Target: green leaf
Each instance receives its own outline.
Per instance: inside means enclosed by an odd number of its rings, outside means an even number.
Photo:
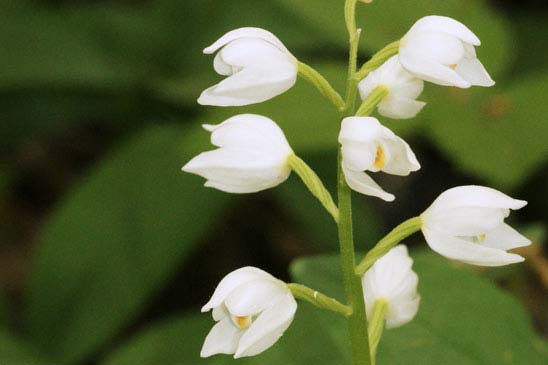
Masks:
[[[6,298],[3,292],[3,291],[0,290],[0,327],[4,327],[8,322],[10,315],[10,307]]]
[[[0,290],[0,363],[8,365],[40,365],[46,363],[45,359],[40,356],[36,350],[19,338],[10,332],[9,327],[10,308],[4,293]]]
[[[417,0],[411,1],[391,0],[374,1],[368,5],[358,4],[357,25],[363,29],[362,38],[362,44],[370,51],[376,51],[388,44],[401,38],[413,24],[419,18],[429,15],[442,15],[452,17],[468,26],[482,41],[482,45],[478,50],[478,54],[492,75],[499,75],[512,63],[511,40],[509,29],[509,24],[500,13],[483,0]],[[276,0],[281,4],[301,16],[302,22],[315,27],[318,31],[314,36],[326,41],[330,40],[337,43],[341,49],[346,49],[348,37],[344,23],[344,15],[343,11],[344,1],[324,0]]]
[[[3,2],[0,6],[0,10],[4,15],[4,20],[0,25],[0,40],[3,56],[0,62],[0,88],[19,87],[27,85],[69,85],[78,84],[82,87],[107,87],[113,84],[125,84],[135,77],[125,64],[114,61],[104,53],[95,40],[82,28],[71,26],[69,19],[60,12],[34,5],[30,2]]]
[[[8,365],[41,365],[50,363],[38,355],[36,351],[30,346],[19,339],[15,338],[4,329],[0,329],[0,363]]]
[[[512,70],[512,77],[516,79],[529,72],[536,72],[544,70],[548,62],[548,53],[544,51],[548,48],[548,29],[546,25],[548,21],[548,15],[546,12],[522,11],[518,8],[512,10],[512,20],[516,33],[516,38],[514,42],[516,58]]]
[[[453,267],[444,259],[429,252],[423,252],[411,255],[415,258],[414,270],[419,274],[419,292],[422,298],[418,316],[411,322],[399,328],[385,331],[379,349],[379,364],[465,364],[546,364],[548,357],[538,344],[537,336],[532,328],[529,317],[517,301],[485,279],[474,273]],[[322,256],[298,260],[292,267],[293,275],[298,281],[339,298],[343,298],[343,288],[338,268],[339,261],[337,256]],[[334,326],[330,332],[332,336],[340,334],[343,329]]]
[[[442,151],[463,170],[486,180],[495,187],[503,189],[513,189],[524,183],[527,178],[546,162],[548,155],[548,145],[544,142],[548,134],[548,126],[543,116],[548,115],[548,105],[545,101],[545,85],[548,81],[548,72],[531,75],[507,86],[486,89],[476,88],[468,90],[439,89],[434,100],[425,108],[423,118],[430,121],[423,130]]]
[[[244,365],[263,364],[267,365],[282,364],[292,365],[315,364],[335,364],[344,363],[346,354],[342,352],[336,343],[345,341],[344,335],[338,338],[332,338],[329,326],[332,321],[344,325],[344,320],[337,315],[326,312],[319,313],[306,305],[303,305],[289,330],[280,339],[273,347],[258,356],[233,360],[231,356],[223,355],[217,355],[208,359],[200,359],[199,354],[205,337],[214,324],[210,314],[200,314],[187,315],[168,319],[154,325],[126,343],[105,359],[102,365],[149,365],[153,364],[174,365],[203,365],[212,364],[220,365],[239,364]],[[310,334],[323,333],[311,342]]]
[[[77,362],[89,355],[113,336],[142,310],[148,299],[162,288],[163,283],[177,268],[223,210],[229,200],[229,195],[204,189],[201,180],[180,172],[180,167],[205,146],[208,135],[196,129],[189,131],[174,127],[153,127],[134,137],[110,158],[100,164],[60,206],[45,227],[41,244],[35,260],[29,289],[26,316],[27,331],[33,342],[59,362]]]
[[[184,365],[189,364],[200,364],[199,352],[203,342],[212,324],[208,315],[188,314],[188,315],[169,318],[151,326],[112,354],[101,364],[108,365],[142,365],[161,364],[165,365],[176,364]],[[222,364],[216,360],[215,364]]]

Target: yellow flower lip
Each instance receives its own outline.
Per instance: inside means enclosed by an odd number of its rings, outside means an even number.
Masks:
[[[381,146],[377,146],[376,154],[375,158],[374,167],[379,170],[381,170],[386,164],[386,155],[382,147]]]
[[[235,319],[235,321],[237,325],[240,329],[247,329],[251,324],[252,320],[251,316],[236,316]]]

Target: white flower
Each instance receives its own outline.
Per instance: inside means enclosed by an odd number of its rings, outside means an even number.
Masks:
[[[202,153],[194,158],[183,167],[183,171],[199,175],[207,179],[205,186],[231,193],[251,193],[267,189],[278,185],[283,182],[289,177],[291,170],[287,162],[288,157],[293,153],[283,133],[276,123],[268,118],[259,115],[243,114],[231,118],[218,125],[203,125],[205,129],[211,132],[211,143],[219,148],[215,150]]]
[[[422,231],[428,244],[433,250],[446,257],[471,264],[485,266],[500,266],[523,261],[523,257],[505,251],[515,248],[529,245],[532,242],[504,223],[504,219],[509,215],[511,209],[515,210],[524,207],[528,202],[514,199],[496,190],[481,186],[460,186],[448,190],[441,194],[421,216],[423,222]]]
[[[367,315],[370,319],[374,305],[377,300],[381,300],[388,303],[388,310],[386,316],[386,328],[392,328],[401,326],[412,320],[418,312],[420,297],[417,292],[418,276],[412,269],[413,260],[408,255],[407,247],[403,245],[398,245],[390,250],[388,253],[376,261],[374,265],[366,272],[362,279]]]
[[[366,195],[375,196],[387,201],[391,201],[395,199],[393,195],[386,192],[363,171],[369,171],[373,172],[382,171],[389,174],[404,176],[408,175],[411,171],[416,171],[420,169],[420,165],[408,144],[386,127],[382,126],[376,118],[370,117],[348,117],[343,120],[339,137],[339,141],[342,146],[342,164],[347,184],[354,190]]]
[[[474,46],[479,46],[481,43],[477,36],[463,24],[451,18],[440,16],[428,16],[418,20],[400,41],[399,59],[403,67],[420,78],[440,85],[455,86],[462,88],[467,88],[473,85],[482,86],[493,86],[494,82],[485,69],[481,62],[477,59]]]
[[[219,75],[230,76],[218,84],[205,90],[198,99],[198,103],[205,105],[228,106],[239,106],[263,102],[281,94],[289,89],[296,83],[298,68],[296,59],[286,48],[276,36],[266,30],[258,28],[241,28],[229,32],[204,50],[204,54],[211,54],[220,49],[214,60],[214,68]]]
[[[257,355],[272,346],[282,335],[292,322],[297,308],[297,304],[286,284],[260,269],[252,267],[245,267],[229,273],[219,284],[209,302],[202,309],[202,313],[211,310],[216,323],[207,336],[201,351],[201,357],[206,357],[216,354],[233,354],[237,358]]]
[[[413,118],[427,104],[423,102],[415,100],[422,92],[424,87],[424,81],[407,72],[401,65],[397,56],[393,56],[376,70],[372,72],[364,79],[359,84],[359,88],[361,99],[365,100],[368,95],[378,86],[384,86],[388,89],[388,93],[378,105],[378,112],[385,117],[397,119],[402,119]]]

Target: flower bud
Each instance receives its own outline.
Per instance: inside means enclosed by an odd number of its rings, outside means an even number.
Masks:
[[[226,34],[209,47],[203,51],[207,54],[211,54],[219,50],[214,60],[214,67],[218,74],[229,77],[216,85],[205,90],[198,99],[198,103],[205,105],[228,106],[240,106],[263,102],[281,94],[289,89],[296,83],[298,68],[296,59],[287,49],[276,36],[266,30],[258,28],[240,28]]]
[[[481,186],[460,186],[448,190],[441,194],[421,216],[422,222],[422,231],[429,246],[435,251],[448,258],[461,261],[470,264],[484,266],[500,266],[524,261],[523,257],[505,251],[515,248],[529,245],[531,241],[520,234],[504,222],[511,209],[515,210],[524,207],[528,202],[514,199],[496,190]]]
[[[477,58],[474,46],[479,46],[481,43],[477,36],[461,23],[451,18],[440,16],[428,16],[418,20],[401,40],[399,52],[399,60],[405,69],[426,81],[432,82],[441,85],[467,88],[473,85],[482,86],[493,86],[494,82],[489,75],[482,64]]]
[[[217,354],[233,354],[237,358],[257,355],[269,348],[280,338],[292,322],[298,305],[286,284],[260,269],[252,267],[244,267],[230,273],[220,282],[209,302],[202,308],[202,312],[212,311],[213,318],[217,322],[207,336],[201,351],[201,357],[207,357]]]
[[[291,169],[287,161],[289,156],[293,153],[281,129],[270,119],[259,115],[243,114],[231,118],[218,125],[203,125],[205,129],[211,132],[211,143],[219,148],[215,150],[202,153],[195,157],[182,168],[183,171],[199,175],[207,179],[205,186],[231,193],[250,193],[264,190],[279,185],[289,177]]]

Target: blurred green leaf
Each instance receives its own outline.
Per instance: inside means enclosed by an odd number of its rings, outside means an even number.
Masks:
[[[140,312],[151,296],[160,290],[164,282],[177,268],[223,210],[230,196],[202,188],[202,180],[180,173],[180,166],[205,147],[207,135],[196,129],[188,131],[174,127],[153,127],[134,137],[110,158],[104,162],[71,193],[52,216],[43,233],[43,239],[36,257],[29,288],[26,318],[28,335],[33,342],[59,362],[76,362],[83,359],[107,341]]]
[[[8,303],[4,293],[0,289],[0,364],[11,365],[42,365],[47,363],[30,345],[13,335],[9,329],[9,320],[10,316],[9,303]]]
[[[446,260],[429,252],[411,254],[415,259],[414,269],[419,275],[419,289],[422,299],[418,316],[410,323],[399,328],[386,331],[379,348],[379,364],[437,364],[441,361],[445,364],[545,364],[548,357],[538,344],[537,336],[530,325],[530,319],[519,303],[487,280],[482,278],[471,272],[452,267]],[[343,288],[338,270],[339,258],[334,256],[322,256],[299,260],[293,265],[292,272],[297,280],[325,292],[333,294],[339,298],[343,298]],[[343,329],[333,328],[332,334],[339,333]]]
[[[4,327],[7,323],[9,319],[10,315],[9,305],[5,296],[3,292],[4,291],[0,291],[0,327]]]
[[[0,62],[0,88],[29,85],[44,85],[53,84],[58,85],[77,84],[83,87],[90,87],[107,86],[120,83],[125,84],[134,78],[131,70],[107,56],[83,28],[71,27],[66,17],[60,12],[42,7],[36,6],[31,2],[25,1],[16,2],[0,2],[0,9],[4,19],[0,24],[0,42],[3,56]]]
[[[548,79],[548,72],[543,72],[517,81],[504,88],[494,88],[486,89],[476,88],[468,90],[447,89],[439,90],[436,95],[436,99],[424,109],[424,119],[430,120],[423,130],[441,150],[460,167],[464,170],[486,180],[495,187],[510,189],[520,186],[540,166],[548,159],[548,145],[543,137],[548,135],[548,123],[544,120],[548,112],[548,104],[544,101]]]
[[[384,0],[365,5],[360,4],[358,8],[358,27],[363,28],[362,43],[371,51],[378,50],[403,36],[416,20],[427,15],[441,15],[453,17],[465,24],[482,39],[482,45],[478,50],[478,54],[490,72],[494,75],[499,75],[511,65],[514,56],[511,50],[511,35],[509,31],[510,25],[504,18],[502,13],[498,12],[484,0],[416,0],[412,1],[390,0]],[[310,24],[318,29],[316,37],[327,40],[332,38],[344,50],[347,46],[347,35],[344,23],[343,5],[345,1],[323,0],[275,0],[300,16],[302,22]]]
[[[518,78],[529,72],[536,72],[544,70],[548,62],[548,53],[545,51],[548,47],[548,27],[545,25],[548,24],[548,14],[545,12],[535,12],[531,11],[521,12],[519,8],[512,11],[512,22],[514,26],[516,34],[516,40],[513,45],[518,48],[514,51],[516,59],[512,71],[512,78]]]
[[[102,364],[107,365],[140,365],[161,364],[165,365],[176,364],[186,365],[187,364],[200,364],[199,353],[203,340],[211,327],[209,316],[196,314],[188,314],[188,315],[169,318],[147,329],[109,356]],[[215,364],[222,364],[222,362],[216,361]]]
[[[167,319],[153,326],[136,337],[109,356],[101,365],[149,365],[153,364],[172,365],[201,365],[214,364],[219,365],[240,364],[244,365],[267,364],[301,365],[306,364],[340,364],[346,362],[346,353],[340,351],[340,343],[345,341],[344,333],[338,338],[331,337],[332,333],[328,327],[334,322],[344,326],[344,320],[339,316],[326,312],[319,313],[314,309],[305,304],[301,307],[291,327],[277,343],[270,349],[258,356],[234,360],[228,355],[218,355],[208,359],[203,359],[198,356],[204,340],[214,323],[209,314],[197,314]],[[310,334],[323,333],[311,342]]]
[[[6,330],[0,329],[0,363],[7,365],[43,365],[49,363],[48,361],[41,357],[29,346],[20,340],[15,338],[9,334]]]

